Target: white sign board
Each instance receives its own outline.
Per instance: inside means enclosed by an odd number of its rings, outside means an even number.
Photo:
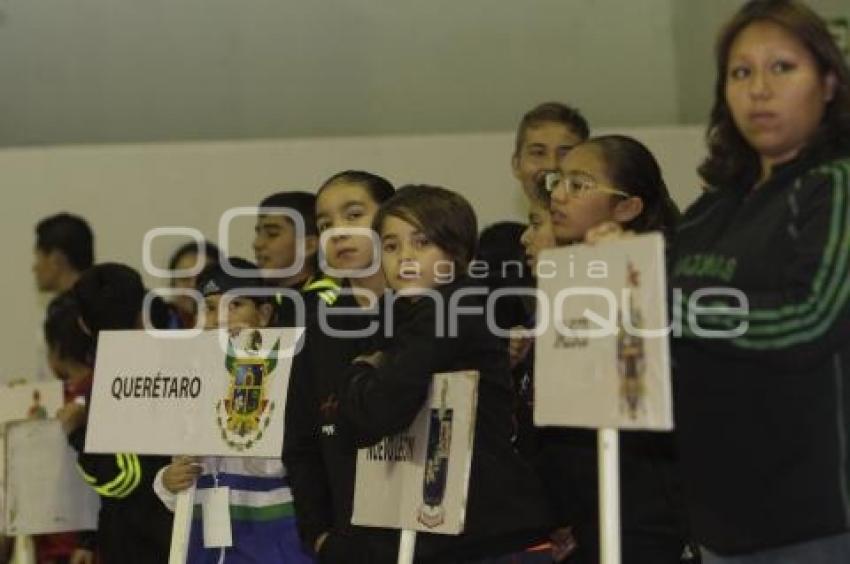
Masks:
[[[536,340],[534,421],[539,425],[626,429],[669,430],[673,428],[664,243],[661,234],[648,234],[595,245],[579,245],[544,251],[539,262],[548,261],[546,270],[555,276],[538,278],[538,287],[546,297],[538,303],[537,319],[542,332]]]
[[[6,530],[9,535],[31,535],[96,529],[99,501],[97,494],[83,480],[76,468],[76,454],[69,445],[57,419],[9,423],[7,427],[5,460],[7,469],[6,494]]]
[[[0,386],[0,458],[0,503],[0,531],[5,530],[5,477],[6,473],[5,464],[5,423],[30,418],[38,418],[53,417],[62,405],[63,400],[62,383],[56,380],[36,383],[31,382]]]
[[[86,440],[86,453],[134,452],[139,454],[279,457],[283,441],[284,411],[293,351],[303,329],[298,328],[244,329],[233,335],[214,329],[186,339],[185,332],[108,331],[100,333]]]
[[[435,374],[428,399],[408,430],[358,451],[352,523],[356,525],[413,530],[456,535],[463,532],[476,417],[478,372],[458,372]]]

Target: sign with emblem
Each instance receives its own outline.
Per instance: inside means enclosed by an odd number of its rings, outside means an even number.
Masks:
[[[456,535],[463,531],[473,444],[477,398],[478,372],[437,373],[433,379],[428,399],[412,424],[406,431],[358,451],[355,491],[352,523],[356,525],[402,529]]]
[[[131,452],[141,454],[280,457],[283,438],[283,414],[292,359],[302,328],[243,329],[232,332],[212,330],[187,339],[176,332],[117,331],[102,332],[99,340],[85,451],[94,453]]]
[[[42,419],[54,416],[61,407],[63,400],[62,383],[56,379],[51,381],[23,382],[0,386],[0,457],[6,452],[6,424],[15,421],[30,419]],[[0,460],[0,532],[5,529],[6,468],[5,457]]]
[[[673,426],[670,374],[669,331],[663,237],[658,234],[648,234],[595,245],[578,245],[544,251],[539,259],[548,263],[543,270],[553,276],[539,278],[538,287],[545,296],[540,300],[537,318],[541,326],[535,349],[535,387],[534,416],[536,425],[548,425],[619,429],[670,430]]]

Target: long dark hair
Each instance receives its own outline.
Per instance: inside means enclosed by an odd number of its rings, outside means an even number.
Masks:
[[[670,196],[659,165],[651,151],[636,139],[621,135],[606,135],[592,138],[584,144],[597,148],[604,163],[607,175],[615,187],[641,199],[643,203],[643,211],[623,227],[638,233],[655,230],[659,230],[669,237],[673,234],[680,217],[680,212]]]
[[[743,6],[721,31],[716,47],[717,76],[715,86],[715,98],[706,135],[709,155],[697,170],[708,184],[718,188],[733,185],[751,187],[761,175],[761,164],[757,153],[742,136],[735,125],[725,97],[729,53],[736,37],[748,26],[757,22],[770,22],[780,26],[799,40],[813,56],[823,78],[831,72],[836,78],[836,88],[834,96],[826,106],[821,124],[809,143],[807,150],[824,156],[850,142],[850,70],[822,19],[804,4],[793,0],[753,0]]]

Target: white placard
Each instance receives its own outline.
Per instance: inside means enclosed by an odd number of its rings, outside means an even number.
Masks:
[[[579,245],[544,251],[539,262],[547,261],[546,272],[555,276],[539,277],[539,288],[546,297],[539,302],[537,318],[544,332],[536,339],[534,420],[536,424],[595,428],[669,430],[673,428],[666,284],[663,237],[659,234],[649,234],[596,245]]]
[[[12,422],[7,425],[5,461],[7,468],[6,495],[6,532],[10,535],[31,535],[96,529],[99,501],[97,494],[84,481],[76,468],[76,454],[69,445],[57,419]]]
[[[478,372],[469,371],[434,375],[428,400],[407,431],[384,439],[375,445],[358,451],[357,468],[352,523],[356,525],[413,530],[456,535],[463,532],[476,417]]]
[[[0,531],[5,530],[5,498],[6,494],[5,477],[6,473],[5,464],[5,423],[31,418],[53,417],[62,405],[63,399],[62,383],[58,380],[39,382],[26,382],[0,386]]]
[[[86,442],[86,453],[132,452],[139,454],[270,457],[279,457],[283,443],[284,409],[294,346],[304,329],[299,328],[243,329],[236,334],[213,330],[188,338],[181,332],[109,331],[100,333]]]

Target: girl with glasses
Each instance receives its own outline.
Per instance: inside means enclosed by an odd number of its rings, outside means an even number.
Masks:
[[[557,247],[584,242],[589,232],[611,223],[634,232],[660,231],[669,236],[678,221],[678,210],[669,195],[658,164],[651,152],[639,142],[626,136],[612,135],[593,138],[572,149],[561,162],[561,174],[548,182],[552,231]],[[620,435],[620,459],[622,522],[622,551],[624,564],[678,564],[685,549],[687,536],[675,474],[676,457],[672,435],[668,433],[628,432]],[[574,539],[576,547],[570,563],[595,563],[599,559],[597,445],[595,432],[582,429],[544,429],[542,433],[541,471],[563,527],[553,535],[556,559],[569,553]]]

